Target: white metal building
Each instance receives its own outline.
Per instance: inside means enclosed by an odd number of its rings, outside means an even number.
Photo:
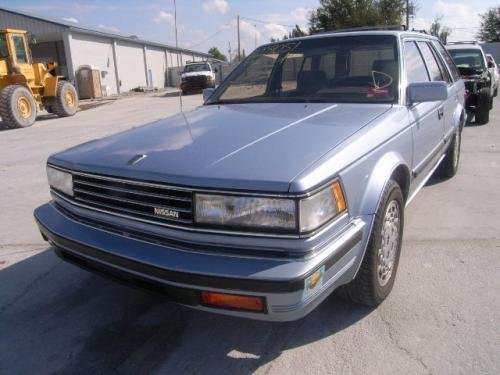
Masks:
[[[138,87],[153,87],[160,88],[178,84],[178,78],[168,72],[177,71],[177,53],[182,65],[189,61],[199,61],[213,58],[209,54],[181,48],[177,49],[172,46],[140,39],[135,36],[127,36],[86,27],[66,22],[38,16],[6,8],[0,6],[0,29],[9,28],[15,28],[31,31],[37,42],[31,46],[34,60],[38,62],[50,62],[57,61],[59,65],[57,73],[66,76],[70,80],[75,80],[76,73],[81,66],[94,66],[100,71],[101,83],[111,94],[126,92]]]

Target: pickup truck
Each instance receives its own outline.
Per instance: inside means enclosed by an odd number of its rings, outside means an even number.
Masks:
[[[215,74],[218,70],[212,66],[209,62],[191,62],[186,64],[181,74],[181,83],[180,87],[183,94],[187,94],[190,92],[200,90],[207,88],[211,88],[215,87]]]
[[[47,171],[52,200],[33,212],[43,237],[61,258],[84,268],[165,294],[173,301],[202,310],[262,320],[287,321],[304,317],[334,291],[355,302],[377,307],[389,294],[395,281],[402,245],[404,210],[433,173],[452,178],[458,169],[462,129],[465,121],[464,84],[438,38],[410,31],[363,31],[320,34],[263,45],[243,60],[217,88],[204,90],[205,104],[193,110],[112,136],[82,144],[48,157]]]

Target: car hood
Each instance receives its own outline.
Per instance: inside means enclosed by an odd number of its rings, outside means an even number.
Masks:
[[[212,72],[210,71],[195,71],[197,72],[192,72],[182,73],[181,78],[193,77],[202,76],[212,76]]]
[[[392,107],[386,104],[261,103],[253,104],[209,105],[121,133],[77,146],[50,157],[49,163],[79,171],[194,187],[253,190],[276,192],[287,192],[292,179],[322,156],[370,122]],[[139,155],[146,155],[134,164]]]

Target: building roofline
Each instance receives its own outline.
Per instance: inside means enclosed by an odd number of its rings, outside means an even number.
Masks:
[[[0,11],[3,11],[32,19],[49,23],[62,27],[75,32],[90,35],[105,37],[110,39],[124,41],[137,44],[151,46],[169,50],[193,54],[213,59],[213,56],[210,54],[181,47],[177,48],[173,46],[162,43],[147,40],[133,37],[122,34],[107,32],[103,30],[102,31],[94,27],[80,25],[53,18],[41,16],[1,6],[0,7]]]

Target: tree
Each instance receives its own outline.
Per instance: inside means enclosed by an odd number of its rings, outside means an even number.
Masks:
[[[213,47],[209,49],[208,52],[210,54],[216,59],[224,61],[227,61],[227,57],[219,51],[217,47]]]
[[[284,34],[282,40],[286,40],[292,38],[306,36],[307,34],[308,33],[301,29],[299,25],[295,25],[295,29],[294,27],[288,34]],[[280,38],[276,38],[272,37],[270,39],[271,42],[276,42],[280,41]]]
[[[312,11],[310,18],[310,33],[315,33],[325,31],[342,29],[355,27],[393,25],[401,25],[406,15],[407,9],[406,4],[406,0],[320,0],[320,7]],[[409,15],[414,15],[416,7],[414,1],[410,0],[408,9]]]
[[[500,5],[495,7],[491,8],[483,14],[480,15],[481,19],[482,19],[480,29],[477,35],[480,40],[487,42],[500,42]]]
[[[435,17],[430,27],[429,33],[434,36],[438,37],[444,44],[446,44],[448,38],[451,33],[451,29],[449,27],[443,26],[441,25],[441,21],[443,17],[444,16],[440,15]]]

